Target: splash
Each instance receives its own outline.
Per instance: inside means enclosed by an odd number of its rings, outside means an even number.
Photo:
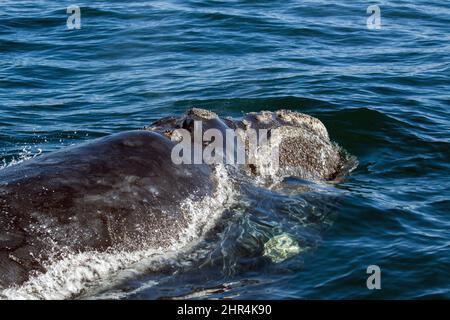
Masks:
[[[187,252],[201,242],[206,232],[214,226],[224,210],[234,202],[235,196],[235,191],[227,172],[223,166],[217,165],[214,177],[217,181],[217,190],[213,196],[204,198],[200,201],[195,201],[189,198],[181,204],[180,209],[188,218],[189,225],[181,234],[178,241],[174,241],[169,247],[161,248],[144,247],[140,250],[128,251],[113,248],[105,252],[94,251],[77,253],[67,252],[59,259],[45,264],[46,272],[34,275],[23,285],[5,289],[0,294],[1,299],[66,299],[78,297],[102,286],[118,280],[116,276],[121,273],[122,279],[124,274],[135,275],[152,269],[157,270],[173,260],[174,262],[181,253]]]
[[[18,156],[12,158],[12,159],[8,160],[5,158],[2,159],[0,163],[0,170],[5,169],[5,168],[19,164],[23,162],[34,158],[41,155],[43,152],[43,150],[39,148],[35,151],[34,152],[31,146],[26,146],[19,152]]]

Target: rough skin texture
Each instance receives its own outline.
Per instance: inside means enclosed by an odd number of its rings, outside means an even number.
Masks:
[[[333,180],[341,175],[348,160],[342,150],[330,140],[327,130],[320,120],[301,113],[285,110],[274,112],[265,111],[245,114],[241,120],[222,119],[214,113],[206,110],[195,108],[178,117],[168,117],[158,120],[146,129],[121,133],[45,155],[0,171],[0,288],[20,284],[27,280],[33,271],[44,271],[44,262],[67,249],[73,252],[92,250],[105,251],[112,247],[122,247],[130,250],[139,248],[143,244],[164,248],[177,239],[179,234],[189,223],[189,218],[180,213],[180,203],[188,197],[198,200],[213,194],[216,184],[212,177],[212,168],[207,164],[191,165],[175,165],[171,160],[171,151],[176,142],[170,141],[175,129],[184,128],[192,133],[195,121],[202,121],[203,131],[213,128],[225,133],[226,129],[241,129],[244,133],[252,129],[267,129],[272,133],[279,133],[279,161],[281,174],[316,180]],[[248,175],[259,175],[258,166],[248,164],[238,168]]]
[[[280,110],[275,112],[267,111],[253,112],[245,114],[241,120],[235,121],[228,119],[222,119],[216,114],[207,110],[192,108],[180,117],[170,117],[159,120],[144,129],[162,133],[171,138],[175,129],[186,129],[192,132],[192,121],[202,121],[204,131],[209,128],[217,128],[223,131],[227,129],[240,129],[245,131],[251,129],[260,129],[277,130],[281,138],[279,153],[280,174],[296,176],[303,179],[324,180],[334,180],[343,173],[348,160],[343,150],[330,140],[327,130],[323,123],[318,119],[302,113],[288,110]],[[257,170],[250,165],[250,172],[258,174]]]

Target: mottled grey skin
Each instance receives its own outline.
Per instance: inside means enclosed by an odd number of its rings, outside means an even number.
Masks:
[[[156,247],[166,247],[170,241],[175,241],[188,222],[179,209],[180,202],[190,196],[199,199],[214,191],[215,184],[211,177],[211,169],[205,165],[173,165],[170,156],[173,143],[164,136],[146,131],[131,131],[114,135],[36,158],[0,171],[0,286],[4,288],[27,281],[32,270],[43,271],[43,265],[52,253],[57,256],[67,248],[75,252],[93,250],[103,251],[113,247],[136,248],[143,244]]]
[[[175,129],[186,129],[192,133],[194,120],[203,122],[203,132],[210,128],[216,128],[223,132],[227,129],[240,129],[244,130],[253,129],[262,129],[277,130],[281,138],[279,157],[280,175],[292,175],[303,179],[322,180],[336,180],[346,172],[346,167],[351,161],[340,147],[331,141],[326,128],[321,121],[308,115],[287,110],[281,110],[274,112],[266,111],[247,113],[242,120],[234,121],[230,119],[221,119],[215,113],[201,109],[194,108],[189,110],[182,117],[169,117],[160,119],[145,129],[161,133],[171,138]],[[257,168],[250,164],[247,168],[254,174],[258,174]]]
[[[215,128],[221,130],[240,128],[244,130],[251,128],[281,129],[282,137],[280,163],[282,170],[289,170],[289,174],[311,179],[332,180],[341,174],[345,161],[341,149],[331,142],[326,129],[320,121],[307,115],[288,111],[249,113],[240,121],[222,120],[214,113],[200,109],[191,109],[184,116],[163,118],[142,131],[131,131],[113,135],[36,158],[0,171],[0,288],[24,283],[33,271],[45,271],[44,264],[50,257],[54,259],[67,250],[78,252],[93,250],[104,251],[112,248],[137,249],[142,244],[155,247],[166,247],[177,238],[190,221],[180,212],[179,204],[188,197],[200,200],[207,195],[212,195],[217,185],[212,174],[212,168],[206,165],[174,165],[171,160],[171,151],[175,143],[170,140],[174,129],[183,128],[192,131],[194,120],[202,120],[204,130]],[[257,169],[247,166],[251,174],[258,174]]]

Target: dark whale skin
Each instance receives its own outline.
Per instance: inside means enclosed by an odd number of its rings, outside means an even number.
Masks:
[[[171,160],[172,142],[165,136],[147,131],[128,131],[50,153],[0,171],[0,287],[5,288],[25,282],[34,271],[45,271],[44,264],[50,257],[57,258],[63,251],[79,252],[91,250],[104,251],[112,248],[137,249],[144,245],[164,247],[177,240],[178,235],[188,222],[179,207],[180,202],[189,197],[195,200],[211,194],[216,188],[208,165],[174,165]]]

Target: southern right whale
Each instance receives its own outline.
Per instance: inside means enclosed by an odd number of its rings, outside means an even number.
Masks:
[[[171,151],[175,144],[170,138],[176,129],[192,130],[192,121],[202,121],[205,128],[215,128],[219,130],[256,128],[277,129],[281,131],[280,152],[280,174],[316,180],[335,180],[344,174],[348,160],[344,151],[330,140],[325,126],[317,119],[304,114],[288,111],[249,113],[239,120],[222,119],[210,111],[195,108],[189,110],[183,115],[163,118],[142,130],[123,132],[47,154],[0,171],[0,287],[5,288],[21,285],[37,274],[46,274],[49,262],[63,258],[64,252],[86,252],[94,250],[100,252],[118,248],[125,250],[137,250],[143,247],[165,248],[180,240],[184,230],[194,223],[192,213],[180,210],[180,204],[185,200],[199,202],[206,197],[214,197],[219,183],[213,167],[205,164],[187,165],[175,165],[171,160]],[[257,167],[243,167],[244,174],[259,175]],[[200,236],[207,222],[203,221],[195,227]]]

